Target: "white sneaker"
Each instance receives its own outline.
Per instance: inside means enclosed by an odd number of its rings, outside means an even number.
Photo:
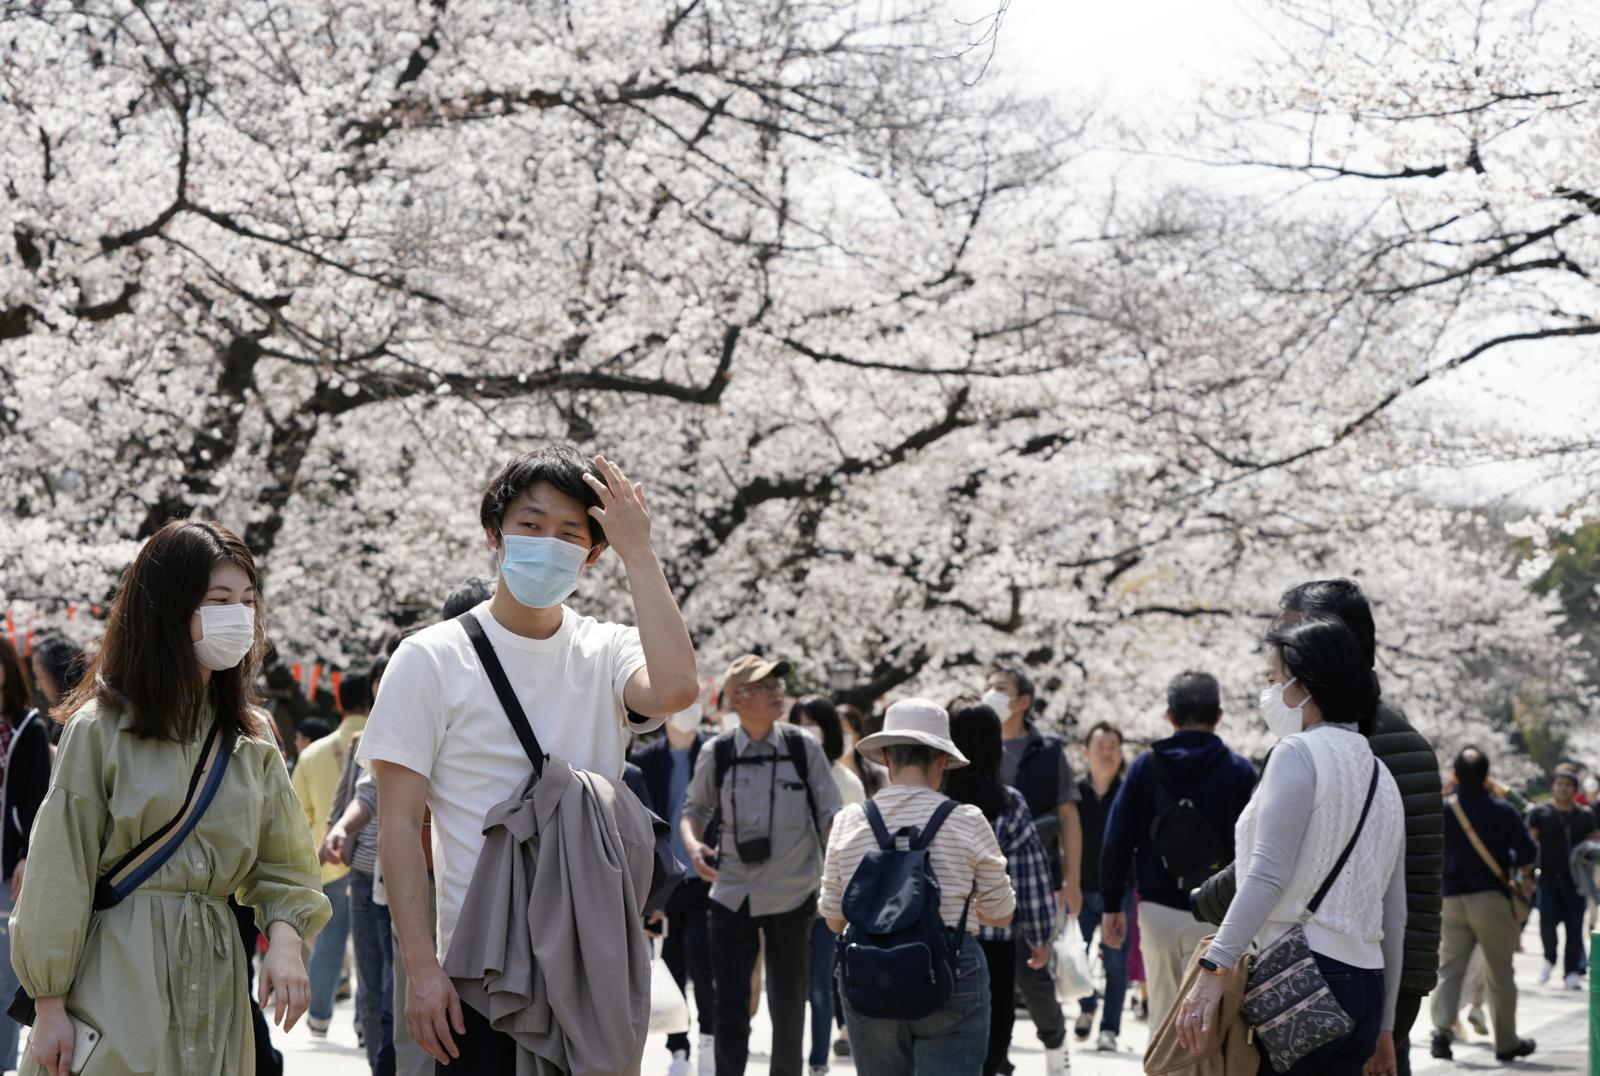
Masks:
[[[1065,1046],[1046,1050],[1046,1076],[1066,1076],[1070,1071],[1070,1063]]]
[[[1468,1011],[1467,1022],[1478,1035],[1485,1036],[1489,1035],[1489,1030],[1484,1010],[1480,1007],[1474,1006]]]
[[[1098,1052],[1114,1052],[1118,1050],[1117,1033],[1112,1031],[1102,1030],[1098,1037],[1096,1048]]]
[[[1548,983],[1555,969],[1554,963],[1546,961],[1543,965],[1537,982],[1542,985]]]
[[[699,1051],[698,1076],[715,1076],[715,1036],[703,1034],[699,1036]]]
[[[1564,982],[1567,989],[1576,991],[1582,989],[1582,977],[1579,973],[1575,972],[1565,976]]]
[[[672,1059],[667,1072],[669,1076],[689,1076],[689,1055],[687,1050],[675,1050],[672,1054]]]
[[[307,1016],[307,1022],[308,1030],[313,1037],[318,1038],[326,1038],[328,1034],[331,1023],[331,1019],[323,1019]]]
[[[828,1076],[829,1070],[828,1066],[824,1065],[814,1065],[809,1067],[809,1076]]]

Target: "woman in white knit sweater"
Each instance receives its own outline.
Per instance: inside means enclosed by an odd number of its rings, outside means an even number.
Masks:
[[[1266,688],[1262,693],[1263,718],[1281,742],[1274,748],[1255,795],[1236,825],[1238,891],[1201,965],[1202,971],[1226,972],[1255,944],[1265,948],[1296,924],[1355,833],[1374,775],[1374,757],[1362,730],[1372,719],[1379,697],[1378,684],[1353,633],[1337,618],[1298,619],[1276,625],[1266,638]],[[1371,808],[1354,849],[1315,915],[1303,926],[1314,957],[1336,999],[1355,1024],[1353,1032],[1312,1052],[1287,1070],[1295,1076],[1387,1076],[1396,1070],[1392,1031],[1400,978],[1405,917],[1403,804],[1389,770],[1379,764]],[[1180,1003],[1177,1016],[1180,1039],[1197,1043],[1218,1017],[1222,974],[1200,974]],[[1263,1071],[1271,1071],[1263,1049]]]

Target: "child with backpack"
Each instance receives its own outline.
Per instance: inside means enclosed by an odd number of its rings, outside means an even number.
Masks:
[[[882,732],[863,739],[857,748],[865,758],[887,765],[891,782],[866,803],[849,806],[837,815],[828,846],[818,910],[839,937],[838,979],[857,1069],[878,1076],[975,1076],[982,1071],[988,1047],[990,995],[986,963],[976,937],[980,925],[1010,926],[1017,901],[996,836],[979,807],[957,804],[939,792],[946,770],[969,764],[951,740],[947,711],[926,699],[906,699],[889,706]]]

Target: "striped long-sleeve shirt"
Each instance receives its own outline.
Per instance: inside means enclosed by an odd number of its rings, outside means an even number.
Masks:
[[[969,896],[975,904],[966,924],[969,934],[978,932],[978,913],[989,919],[1003,919],[1014,912],[1015,898],[1002,851],[986,819],[978,808],[963,804],[949,816],[929,846],[929,855],[940,884],[942,917],[947,927],[956,928]],[[825,918],[842,918],[842,895],[866,853],[878,845],[861,804],[847,806],[835,818],[825,862],[817,912]],[[927,787],[889,785],[873,797],[891,834],[905,827],[923,827],[946,797]]]
[[[1005,928],[982,927],[979,936],[982,941],[997,941],[1013,938],[1019,929],[1023,939],[1031,946],[1049,945],[1054,935],[1056,907],[1048,861],[1038,835],[1026,800],[1016,789],[1007,787],[1008,801],[1007,807],[992,827],[1007,861],[1007,869],[1017,896],[1017,906],[1012,926]]]

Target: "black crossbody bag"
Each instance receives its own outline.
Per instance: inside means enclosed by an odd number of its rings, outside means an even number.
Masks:
[[[191,775],[185,800],[176,815],[119,860],[96,884],[92,906],[94,911],[103,911],[118,904],[152,876],[175,853],[209,808],[224,778],[231,755],[230,745],[222,744],[219,724],[213,724]],[[35,1000],[20,986],[7,1010],[7,1016],[25,1026],[32,1026],[36,1017]]]
[[[1312,954],[1304,927],[1316,913],[1339,876],[1359,840],[1372,805],[1379,778],[1379,762],[1374,759],[1372,776],[1355,832],[1295,926],[1255,957],[1250,968],[1242,1007],[1245,1017],[1265,1047],[1272,1069],[1285,1073],[1293,1064],[1320,1047],[1353,1032],[1355,1023],[1335,998]]]
[[[536,777],[542,776],[547,755],[532,729],[493,647],[481,624],[471,612],[464,612],[456,618],[471,642],[500,703],[534,769]],[[669,897],[686,876],[687,868],[673,854],[670,841],[670,826],[641,802],[651,820],[655,838],[653,871],[644,914],[663,910]]]

